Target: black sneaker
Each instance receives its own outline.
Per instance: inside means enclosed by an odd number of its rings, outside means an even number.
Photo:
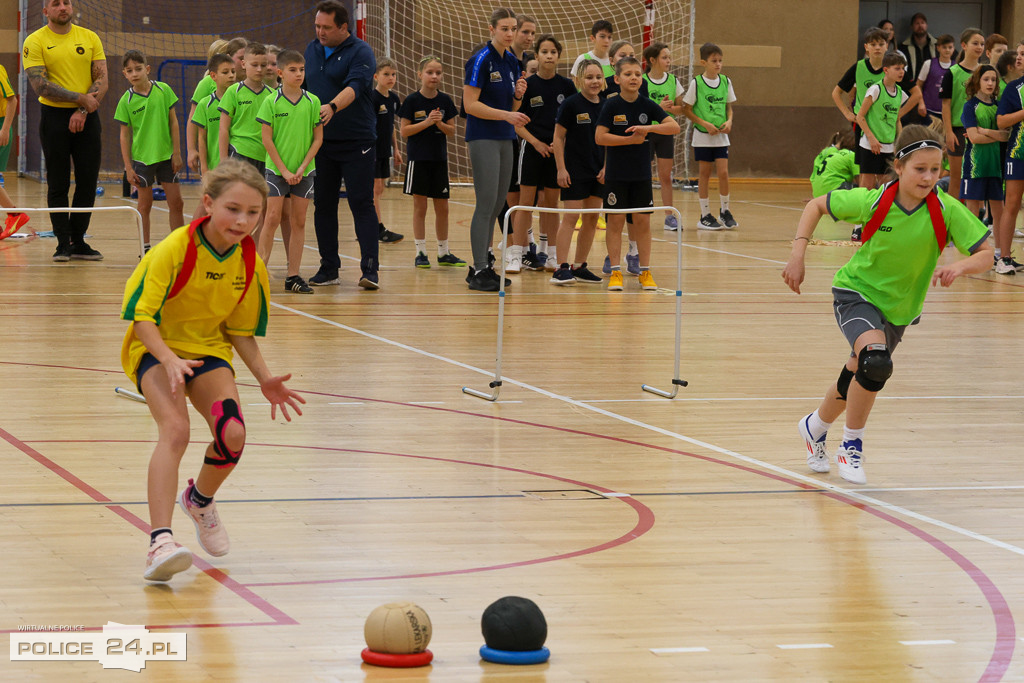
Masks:
[[[488,265],[492,267],[496,261],[496,258],[492,250],[488,249]]]
[[[68,262],[71,258],[71,249],[70,245],[63,245],[65,246],[58,245],[58,246],[53,255],[52,260],[55,262]]]
[[[738,224],[729,210],[725,210],[720,212],[719,216],[722,224],[724,225],[726,229],[733,229],[739,226]]]
[[[492,268],[489,268],[483,272],[487,277],[491,278],[496,284],[500,283],[501,279],[500,275]],[[512,283],[511,279],[505,278],[504,283],[506,288],[510,286]]]
[[[550,280],[550,284],[561,285],[571,285],[575,284],[575,278],[569,264],[564,263],[554,272]]]
[[[528,251],[525,251],[522,256],[522,267],[526,270],[536,271],[544,269],[544,265],[546,258],[543,261],[540,257],[540,254]]]
[[[426,254],[422,252],[418,252],[415,258],[414,263],[415,267],[420,268],[429,269],[431,266],[429,259]]]
[[[103,255],[98,251],[90,247],[84,242],[80,242],[71,246],[70,251],[70,259],[80,260],[97,261],[103,260]]]
[[[599,283],[603,282],[602,278],[591,272],[587,267],[587,263],[583,262],[580,267],[572,270],[572,274],[577,281],[588,283]]]
[[[358,283],[358,286],[364,289],[373,291],[380,289],[378,275],[376,272],[365,272],[362,276]]]
[[[378,240],[382,243],[397,243],[404,239],[404,235],[393,232],[385,228],[379,229]]]
[[[470,273],[467,277],[467,281],[469,289],[478,291],[491,292],[499,291],[500,287],[499,280],[490,276],[494,271],[490,268],[476,271],[471,268]]]
[[[851,236],[851,241],[856,242],[862,242],[862,227],[858,226],[852,229]]]
[[[713,215],[709,213],[702,216],[699,222],[699,230],[711,230],[716,231],[724,229],[724,226],[715,219]]]
[[[333,269],[328,269],[322,266],[321,266],[317,273],[309,279],[308,284],[316,286],[338,285],[340,282],[338,271]]]
[[[442,256],[438,257],[438,263],[440,266],[453,267],[465,267],[467,263],[450,252]]]
[[[288,276],[285,281],[285,291],[306,294],[312,294],[314,290],[310,287],[308,283],[299,276]]]

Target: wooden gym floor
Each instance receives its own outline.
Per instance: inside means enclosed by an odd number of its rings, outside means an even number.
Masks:
[[[142,581],[146,544],[145,476],[156,429],[145,406],[114,396],[114,386],[129,386],[117,359],[124,326],[118,317],[124,282],[138,259],[134,224],[126,213],[93,218],[91,243],[107,256],[102,263],[53,264],[53,239],[0,242],[0,387],[0,554],[0,631],[33,625],[80,625],[96,631],[110,621],[187,634],[187,662],[148,662],[145,679],[204,681],[929,681],[1024,680],[1015,615],[1024,615],[1024,538],[1020,350],[1024,328],[1022,279],[984,274],[929,293],[922,325],[910,329],[867,429],[867,487],[808,472],[795,426],[837,374],[848,350],[831,316],[830,280],[853,246],[811,246],[804,295],[790,293],[779,276],[808,186],[735,182],[732,207],[741,227],[734,232],[698,233],[696,195],[676,192],[684,217],[682,377],[690,383],[673,401],[642,392],[642,382],[668,389],[673,373],[675,237],[655,227],[655,276],[664,291],[643,294],[629,277],[625,293],[584,286],[557,288],[538,272],[517,275],[507,297],[503,391],[495,404],[464,395],[463,385],[485,390],[494,368],[497,297],[467,290],[462,269],[414,269],[409,202],[395,186],[385,192],[386,223],[407,240],[382,247],[381,291],[358,290],[358,252],[346,206],[342,207],[343,284],[306,296],[284,293],[281,244],[271,259],[273,311],[263,354],[309,400],[303,417],[274,423],[246,368],[238,368],[250,439],[242,461],[217,498],[234,547],[224,559],[196,554],[196,566],[164,586]],[[435,664],[424,670],[381,670],[360,664],[363,622],[375,605],[405,599],[422,605],[433,621]],[[504,595],[529,596],[546,614],[552,658],[546,665],[514,669],[480,662],[480,617],[487,604]],[[4,680],[137,680],[96,662],[4,663]],[[467,259],[472,190],[453,190],[452,249]],[[8,175],[8,192],[25,205],[45,205],[43,186]],[[180,479],[194,476],[209,435],[198,418]],[[310,219],[303,274],[315,273],[317,258]],[[198,551],[192,530],[178,514],[177,539]],[[817,236],[842,241],[846,228],[823,225]],[[154,235],[166,234],[166,212],[154,211]],[[126,206],[110,185],[100,206]],[[605,252],[600,237],[589,262],[598,270]]]

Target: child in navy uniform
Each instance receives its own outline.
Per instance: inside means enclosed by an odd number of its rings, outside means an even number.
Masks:
[[[390,231],[384,226],[380,205],[380,199],[385,183],[391,174],[391,159],[393,155],[396,166],[402,165],[402,158],[394,132],[395,115],[401,103],[399,98],[392,90],[396,84],[397,74],[394,62],[388,58],[377,59],[377,69],[375,75],[375,88],[371,91],[370,96],[373,108],[377,115],[376,132],[376,159],[374,179],[373,201],[378,219],[378,240],[383,243],[396,243],[403,239],[403,235]]]

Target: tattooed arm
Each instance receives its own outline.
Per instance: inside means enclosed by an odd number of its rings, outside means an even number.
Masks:
[[[37,95],[57,101],[63,101],[86,106],[84,100],[86,95],[70,91],[50,80],[45,65],[26,67],[25,72],[31,86]],[[93,103],[96,99],[92,97]]]
[[[107,64],[105,59],[103,60],[96,60],[91,62],[91,77],[93,81],[87,93],[94,97],[98,105],[108,91],[108,83]]]

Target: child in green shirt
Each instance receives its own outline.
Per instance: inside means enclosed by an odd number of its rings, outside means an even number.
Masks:
[[[273,91],[262,82],[268,59],[266,48],[261,44],[252,42],[246,45],[243,58],[244,80],[228,88],[224,95],[218,108],[221,113],[218,146],[220,160],[230,156],[242,159],[253,165],[262,174],[265,168],[265,152],[261,138],[261,126],[255,119],[262,103]]]
[[[233,59],[226,52],[213,55],[209,60],[207,67],[209,77],[214,84],[215,89],[207,95],[197,104],[192,122],[197,128],[197,139],[199,154],[199,169],[203,175],[217,166],[220,160],[219,149],[220,115],[219,105],[229,86],[235,82]]]

